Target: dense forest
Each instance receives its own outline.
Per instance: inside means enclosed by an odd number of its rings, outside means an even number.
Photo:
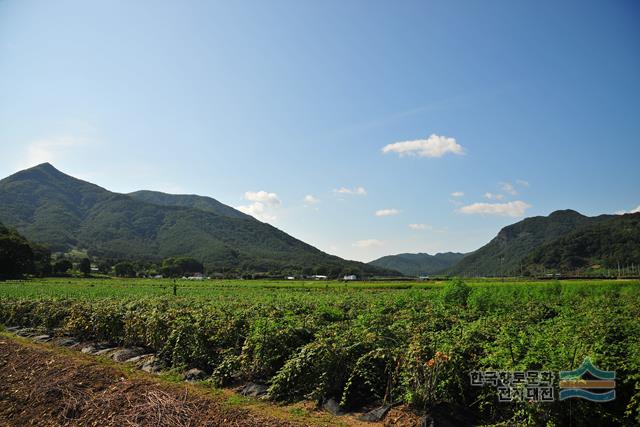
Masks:
[[[640,266],[640,214],[626,214],[626,215],[610,217],[591,226],[574,231],[536,249],[525,259],[525,263],[531,268],[540,267],[561,271],[574,271],[587,268],[598,269],[608,269],[631,268],[635,271],[635,267]]]
[[[452,275],[471,276],[510,276],[552,274],[574,274],[579,275],[602,274],[601,268],[617,268],[618,264],[631,267],[640,266],[640,213],[623,215],[602,215],[594,217],[588,217],[572,210],[560,210],[546,216],[528,218],[504,228],[488,244],[469,254],[445,273]]]
[[[26,274],[32,274],[44,276],[51,273],[50,256],[49,250],[42,246],[28,242],[25,238],[16,231],[7,227],[0,223],[0,280],[21,277]]]

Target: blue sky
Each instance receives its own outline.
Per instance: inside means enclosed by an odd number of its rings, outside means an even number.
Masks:
[[[0,176],[47,160],[63,171],[119,192],[147,189],[207,195],[248,212],[321,249],[351,259],[368,261],[382,255],[404,252],[472,251],[487,242],[500,228],[526,216],[543,215],[568,207],[589,215],[633,210],[640,205],[640,5],[635,1],[279,1],[58,1],[0,0]]]

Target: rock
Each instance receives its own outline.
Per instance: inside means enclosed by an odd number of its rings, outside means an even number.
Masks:
[[[51,341],[51,336],[49,335],[44,334],[42,335],[38,335],[33,337],[33,340],[37,342],[43,343],[46,342]]]
[[[124,362],[132,358],[139,356],[144,353],[144,349],[140,348],[125,348],[116,351],[111,355],[112,359],[117,362]]]
[[[104,349],[108,350],[112,350],[116,347],[110,347],[109,343],[105,342],[100,342],[96,343],[86,344],[83,348],[82,346],[81,352],[87,354],[96,354],[100,351],[104,350]]]
[[[108,355],[118,349],[114,347],[112,348],[107,348],[101,349],[92,354],[99,356]]]
[[[203,371],[199,369],[195,368],[188,370],[184,375],[184,380],[192,382],[201,380],[207,377],[207,374]]]
[[[20,328],[22,329],[17,329],[15,332],[16,335],[23,337],[31,337],[39,335],[39,332],[33,328]]]
[[[387,404],[374,409],[362,415],[358,419],[362,421],[377,422],[381,421],[386,415],[393,405]]]
[[[74,338],[61,338],[57,340],[56,339],[55,344],[60,346],[71,347],[76,345],[80,343]]]
[[[83,347],[81,350],[82,353],[89,354],[95,354],[98,350],[99,349],[95,346],[93,345],[90,345]]]
[[[155,374],[160,372],[160,365],[158,361],[155,357],[151,357],[149,360],[145,361],[141,368],[142,371]]]
[[[330,398],[323,404],[322,408],[327,411],[337,416],[344,415],[344,413],[336,401],[332,398]]]
[[[268,386],[266,385],[249,382],[242,387],[239,393],[244,396],[258,398],[266,395],[268,390]]]
[[[125,360],[125,363],[136,363],[136,364],[148,358],[153,356],[153,354],[145,354],[137,356],[136,356],[129,359]]]

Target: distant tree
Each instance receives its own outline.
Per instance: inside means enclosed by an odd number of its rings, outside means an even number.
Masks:
[[[79,270],[85,277],[89,275],[91,271],[91,263],[89,259],[88,258],[84,258],[80,261],[79,266]]]
[[[163,260],[161,270],[163,275],[171,277],[183,276],[183,275],[191,273],[202,273],[204,270],[203,264],[195,259],[187,257],[174,257]]]
[[[53,266],[53,270],[54,274],[64,274],[74,266],[72,264],[69,260],[63,259],[55,262]]]
[[[123,277],[136,277],[136,270],[133,264],[129,262],[126,261],[115,264],[114,268],[116,276]]]
[[[0,279],[13,278],[18,277],[33,270],[33,252],[28,242],[16,232],[8,229],[0,225]]]
[[[99,272],[103,274],[108,274],[110,273],[112,268],[115,264],[116,262],[112,260],[102,260],[98,263],[97,267]]]
[[[50,250],[46,247],[42,245],[32,243],[31,246],[33,253],[33,273],[38,276],[43,277],[48,276],[52,274],[51,255]]]

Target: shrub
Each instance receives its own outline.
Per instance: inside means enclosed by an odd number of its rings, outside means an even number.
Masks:
[[[445,285],[442,293],[444,304],[451,305],[466,306],[469,295],[471,292],[471,288],[467,285],[462,280],[458,279],[454,279]]]

